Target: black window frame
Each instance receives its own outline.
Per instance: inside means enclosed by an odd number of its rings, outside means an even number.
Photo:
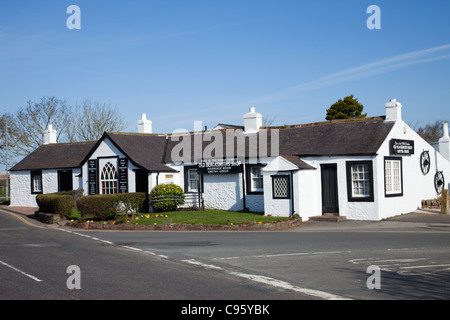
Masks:
[[[291,199],[292,194],[291,189],[291,175],[285,174],[277,174],[275,175],[271,175],[272,183],[272,199]],[[287,180],[287,187],[288,195],[285,197],[283,197],[275,196],[275,187],[274,189],[275,183],[275,179],[277,179],[278,178],[282,178]]]
[[[346,166],[347,188],[347,196],[349,202],[374,202],[374,190],[373,167],[373,160],[358,160],[356,161],[346,161]],[[352,166],[355,165],[368,165],[369,184],[369,188],[370,188],[368,197],[359,197],[353,195],[353,189]]]
[[[260,195],[264,194],[264,181],[263,184],[263,190],[259,191],[253,191],[252,184],[251,172],[251,168],[256,167],[258,167],[262,169],[265,165],[263,164],[247,164],[246,167],[246,191],[247,195]]]
[[[203,193],[204,191],[204,181],[203,174],[199,174],[199,184],[200,190],[198,191],[189,191],[189,183],[188,178],[189,180],[188,171],[192,169],[196,169],[198,172],[198,165],[192,165],[190,166],[184,166],[184,192],[187,193],[199,193],[197,192]]]
[[[384,191],[385,197],[389,198],[390,197],[402,197],[404,192],[403,183],[403,158],[401,157],[389,156],[385,156],[383,160],[383,166],[384,186]],[[386,186],[386,160],[400,161],[400,177],[401,191],[396,193],[387,193]]]
[[[30,185],[31,189],[31,194],[43,194],[44,186],[43,188],[43,183],[42,170],[35,170],[30,172],[31,181]],[[37,175],[38,176],[40,177],[41,185],[41,190],[39,191],[35,191],[34,180],[34,179]]]

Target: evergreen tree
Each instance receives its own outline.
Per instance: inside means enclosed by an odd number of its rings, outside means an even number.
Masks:
[[[340,119],[363,118],[367,117],[367,113],[363,114],[363,108],[365,107],[356,100],[353,95],[345,97],[344,100],[340,99],[330,107],[327,111],[326,120]]]

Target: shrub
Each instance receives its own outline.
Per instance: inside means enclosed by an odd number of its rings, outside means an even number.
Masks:
[[[61,217],[66,216],[66,217],[70,216],[72,211],[73,205],[73,197],[68,195],[45,194],[41,194],[36,196],[36,201],[39,207],[39,211],[44,213],[59,214]]]
[[[147,197],[146,193],[121,193],[115,195],[115,206],[116,212],[121,213],[136,213],[145,211],[149,210],[144,208],[145,200],[146,202]]]
[[[82,217],[86,217],[87,216],[102,220],[105,220],[109,218],[113,218],[115,216],[115,212],[113,209],[113,203],[114,195],[88,195],[90,196],[85,196],[78,199],[77,203],[77,207]]]
[[[111,219],[120,214],[137,213],[142,209],[146,199],[145,193],[121,193],[123,194],[100,195],[91,195],[82,197],[78,199],[77,204],[78,209],[80,212],[82,217],[92,217],[96,219],[103,220]]]
[[[166,211],[171,211],[176,210],[177,206],[184,204],[185,195],[181,187],[177,185],[173,184],[161,184],[154,187],[150,193],[151,205],[155,212]]]
[[[81,197],[83,196],[84,190],[82,189],[78,189],[76,190],[66,191],[62,191],[54,193],[52,194],[59,195],[69,195],[73,197],[73,206],[76,207],[77,200]]]

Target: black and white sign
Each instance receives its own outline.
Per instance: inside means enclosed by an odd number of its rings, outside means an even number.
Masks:
[[[243,173],[243,166],[242,162],[236,159],[210,159],[204,160],[198,165],[198,174],[222,174],[239,173]]]
[[[127,193],[128,191],[128,159],[126,158],[122,158],[124,159],[119,159],[119,165],[118,169],[119,175],[119,193]]]
[[[390,142],[390,154],[393,155],[413,155],[414,153],[414,141],[412,140],[408,140],[392,139]]]
[[[88,177],[89,191],[89,195],[93,195],[98,194],[98,187],[97,178],[98,180],[97,171],[97,160],[95,159],[93,160],[89,160],[88,163]]]

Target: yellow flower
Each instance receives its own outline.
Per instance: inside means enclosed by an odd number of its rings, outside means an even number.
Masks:
[[[262,224],[262,221],[259,221],[258,224]]]
[[[157,223],[154,223],[154,225],[157,225]]]

